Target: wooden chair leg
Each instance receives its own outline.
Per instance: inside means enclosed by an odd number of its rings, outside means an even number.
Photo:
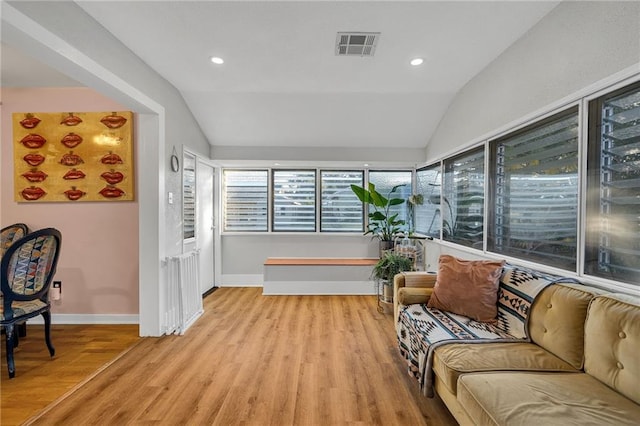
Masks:
[[[5,326],[5,330],[6,334],[5,338],[6,344],[6,354],[8,370],[9,378],[13,378],[15,375],[15,371],[14,356],[13,352],[14,348],[14,324],[9,324]]]
[[[55,349],[51,341],[50,335],[51,319],[51,315],[49,311],[46,311],[41,314],[43,315],[45,326],[45,340],[51,357],[55,356]]]

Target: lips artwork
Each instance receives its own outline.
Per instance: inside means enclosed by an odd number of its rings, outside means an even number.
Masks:
[[[100,121],[107,127],[111,129],[116,129],[121,127],[127,122],[126,118],[119,115],[115,112],[114,111],[111,115],[103,117]]]
[[[46,193],[42,188],[34,186],[32,186],[28,188],[24,188],[20,193],[24,200],[30,201],[34,201],[39,199],[45,195],[46,195]]]
[[[35,182],[43,182],[48,176],[46,173],[40,170],[35,169],[31,169],[31,170],[26,172],[22,174],[23,177],[30,182],[34,183]]]
[[[73,180],[82,179],[86,177],[86,174],[80,170],[73,168],[65,173],[63,177],[63,179],[68,180]]]
[[[38,166],[41,164],[45,161],[45,157],[37,153],[29,153],[31,154],[26,154],[23,158],[24,161],[30,166]]]
[[[76,188],[75,186],[72,186],[71,189],[64,191],[65,196],[70,200],[73,201],[79,200],[82,197],[86,195],[86,192]]]
[[[115,202],[134,200],[135,182],[133,148],[133,113],[129,111],[83,112],[29,112],[12,112],[13,133],[12,137],[14,165],[13,170],[14,200],[21,203],[70,202],[81,204],[86,201]]]
[[[30,113],[26,113],[24,119],[20,121],[21,126],[25,128],[26,129],[32,129],[36,127],[40,122],[41,120]]]
[[[69,148],[74,148],[84,141],[82,137],[74,133],[70,133],[66,135],[61,139],[61,143],[65,146]]]
[[[124,195],[124,191],[117,187],[112,185],[108,185],[102,189],[99,193],[101,195],[106,198],[112,199],[113,198],[118,198]]]
[[[26,147],[30,149],[36,149],[40,148],[46,143],[46,139],[43,137],[37,134],[29,134],[21,139],[20,142],[21,143]]]
[[[64,117],[59,123],[68,126],[76,126],[84,121],[80,118],[81,117],[76,116],[72,113],[68,113],[68,116]]]
[[[110,171],[102,173],[101,176],[108,183],[112,185],[119,183],[124,179],[124,175],[120,172],[113,169],[110,170]]]

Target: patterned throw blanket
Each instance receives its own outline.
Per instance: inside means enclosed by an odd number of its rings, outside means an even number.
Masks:
[[[560,282],[578,282],[569,278],[561,278],[518,267],[506,265],[502,274],[498,292],[498,320],[495,325],[476,321],[463,316],[428,307],[424,304],[409,305],[400,312],[397,324],[397,333],[401,355],[405,358],[408,364],[409,374],[417,379],[424,395],[433,398],[433,373],[432,369],[433,353],[438,346],[448,343],[475,343],[529,341],[528,328],[528,317],[532,303],[540,292],[549,285]]]

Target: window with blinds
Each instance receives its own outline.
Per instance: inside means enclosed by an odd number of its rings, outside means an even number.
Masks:
[[[273,231],[315,232],[316,227],[316,170],[273,170]]]
[[[224,217],[224,231],[268,231],[268,172],[264,170],[223,170]]]
[[[363,205],[351,189],[352,184],[363,186],[363,181],[364,173],[361,171],[321,171],[321,216],[320,227],[322,232],[364,232],[364,220],[363,222],[364,212]]]
[[[579,123],[577,106],[507,136],[491,142],[491,176],[493,181],[490,198],[494,210],[489,219],[488,249],[494,252],[575,271],[576,259],[578,204],[578,145]]]
[[[442,176],[440,163],[438,164],[416,170],[416,193],[422,195],[423,203],[414,207],[415,211],[415,230],[419,233],[436,238],[440,238],[441,220],[442,216],[441,209],[441,180]]]
[[[441,208],[442,212],[442,235],[444,240],[479,249],[483,247],[484,183],[484,148],[480,147],[456,157],[444,161],[444,184]]]
[[[183,239],[187,240],[195,238],[196,208],[196,183],[195,166],[196,162],[194,156],[190,154],[184,154],[183,159],[183,189],[182,193],[183,211]]]
[[[588,167],[589,171],[588,182],[587,239],[585,251],[585,273],[611,279],[634,284],[640,283],[640,84],[637,83],[590,102]]]
[[[412,171],[376,171],[369,171],[369,182],[374,184],[376,191],[388,199],[397,198],[406,200],[412,194]],[[407,202],[396,205],[389,207],[390,216],[397,214],[397,219],[408,222],[408,215]],[[393,186],[403,185],[397,188],[395,192],[391,193]]]

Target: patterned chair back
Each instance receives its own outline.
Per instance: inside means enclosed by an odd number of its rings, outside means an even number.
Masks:
[[[17,223],[1,229],[0,234],[0,245],[1,253],[0,257],[4,256],[4,255],[8,249],[14,242],[28,234],[28,226],[22,223]]]
[[[61,234],[57,229],[47,228],[29,234],[15,242],[7,251],[2,259],[1,289],[5,300],[5,314],[8,300],[25,301],[39,299],[48,303],[48,290],[56,269],[61,243]]]

